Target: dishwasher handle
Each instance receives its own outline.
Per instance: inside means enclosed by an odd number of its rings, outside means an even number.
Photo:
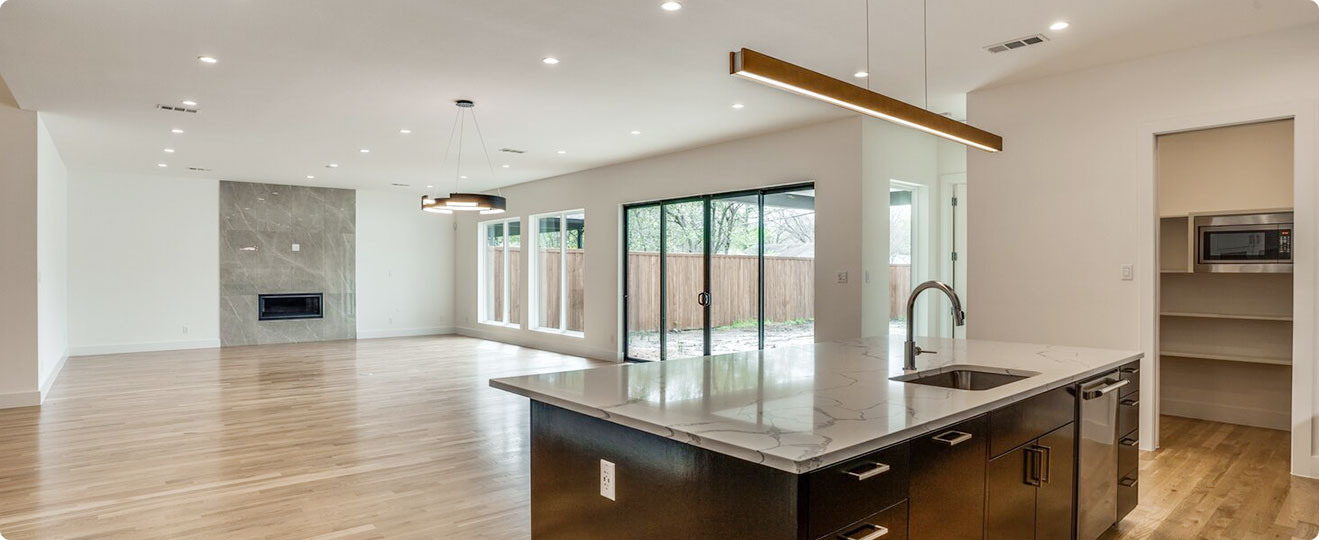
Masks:
[[[1083,400],[1093,400],[1104,396],[1129,384],[1130,380],[1107,381],[1103,386],[1096,388],[1081,391]]]

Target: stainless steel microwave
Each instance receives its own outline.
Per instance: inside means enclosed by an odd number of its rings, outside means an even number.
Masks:
[[[1278,212],[1254,214],[1207,216],[1196,216],[1194,220],[1196,255],[1195,272],[1250,273],[1293,273],[1293,212]]]

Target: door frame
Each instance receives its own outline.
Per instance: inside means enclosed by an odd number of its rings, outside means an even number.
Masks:
[[[1298,231],[1315,231],[1319,200],[1316,178],[1316,125],[1319,121],[1312,101],[1292,101],[1232,110],[1198,114],[1141,123],[1135,131],[1138,153],[1138,249],[1137,253],[1140,343],[1145,353],[1140,369],[1153,376],[1141,377],[1141,395],[1150,397],[1140,400],[1140,448],[1147,451],[1159,448],[1160,383],[1159,330],[1159,220],[1156,142],[1159,135],[1286,119],[1294,119],[1294,212]],[[1316,366],[1316,303],[1319,239],[1310,235],[1293,240],[1296,244],[1293,280],[1293,337],[1291,447],[1291,475],[1319,478],[1319,458],[1316,454],[1313,420],[1319,408],[1313,401]]]
[[[712,258],[710,239],[711,204],[714,200],[755,195],[757,199],[758,227],[757,234],[757,264],[759,277],[757,288],[758,350],[763,350],[765,345],[764,318],[765,291],[764,286],[764,203],[766,195],[816,188],[814,180],[789,184],[622,204],[621,209],[621,315],[620,348],[623,362],[651,362],[652,360],[633,358],[629,355],[628,323],[629,291],[628,245],[629,231],[628,210],[655,206],[660,209],[659,266],[660,293],[659,298],[660,319],[659,336],[661,361],[667,359],[667,309],[666,218],[665,209],[667,205],[701,201],[703,205],[703,291],[709,293],[711,288]],[[703,307],[703,354],[708,357],[711,352],[711,302]]]

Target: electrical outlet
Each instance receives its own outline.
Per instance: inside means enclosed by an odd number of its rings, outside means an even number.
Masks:
[[[187,325],[183,325],[182,328],[182,334],[188,334],[189,332],[189,328]]]
[[[293,243],[291,246],[292,251],[295,252],[300,252],[300,244],[298,243]]]
[[[600,463],[600,495],[612,501],[616,501],[616,469],[615,464],[609,461],[602,459]]]
[[[1134,280],[1134,266],[1131,264],[1123,264],[1121,267],[1121,279],[1125,281],[1130,281]]]
[[[837,283],[844,284],[848,282],[848,272],[844,271],[845,272],[837,272]]]

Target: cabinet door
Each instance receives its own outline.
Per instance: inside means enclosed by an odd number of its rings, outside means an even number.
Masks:
[[[1043,461],[1041,465],[1040,482],[1036,499],[1036,540],[1071,540],[1074,521],[1073,517],[1075,445],[1075,424],[1069,424],[1037,440],[1036,447],[1043,451]]]
[[[914,539],[939,539],[980,540],[984,537],[985,479],[987,459],[987,422],[985,416],[980,416],[911,441],[911,468],[909,494],[910,516],[909,525],[910,537]]]
[[[987,469],[985,535],[985,540],[1018,540],[1035,538],[1037,485],[1041,481],[1034,477],[1043,452],[1034,448],[1032,443],[1002,455],[990,461]]]

